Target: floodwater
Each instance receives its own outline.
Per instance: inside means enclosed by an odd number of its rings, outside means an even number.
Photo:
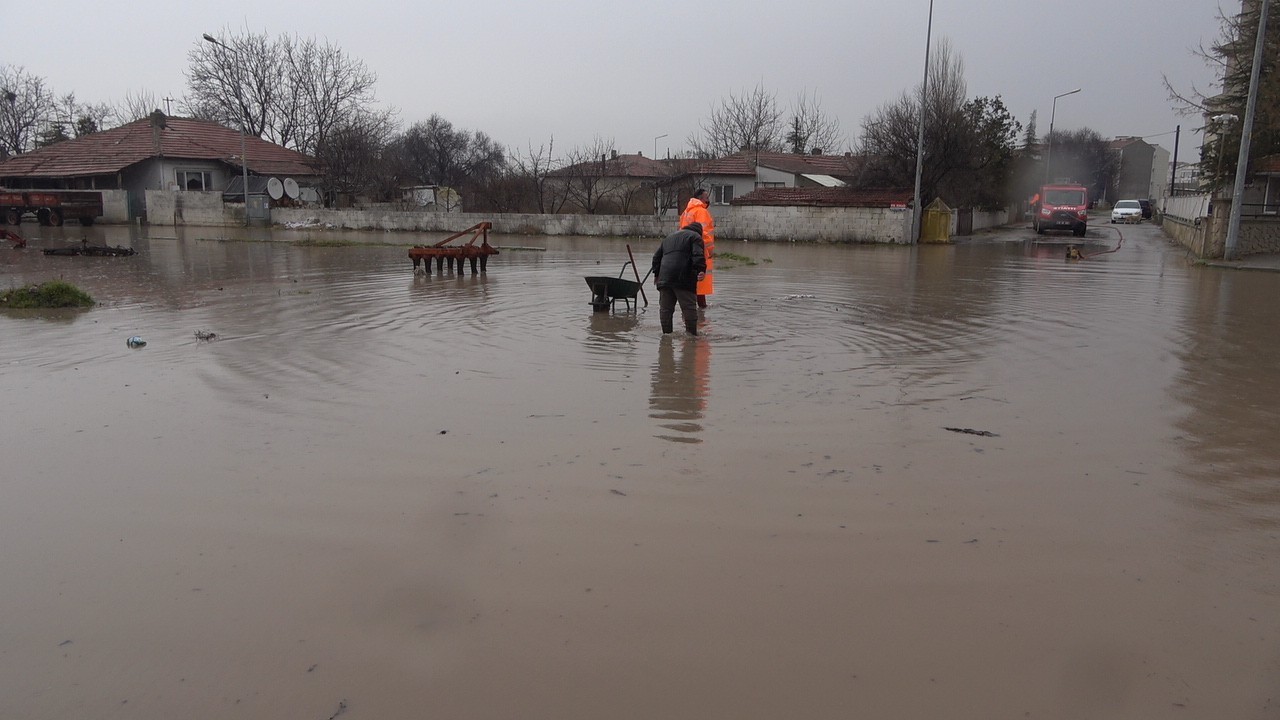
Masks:
[[[702,338],[661,337],[654,290],[639,311],[592,314],[584,276],[622,272],[629,241],[644,273],[655,239],[494,237],[503,250],[484,276],[414,275],[403,245],[328,246],[330,240],[413,244],[415,235],[262,231],[244,243],[233,229],[24,228],[32,247],[0,250],[0,288],[60,277],[82,286],[101,304],[87,311],[0,312],[0,717],[117,719],[680,718],[1234,718],[1280,718],[1280,333],[1280,275],[1194,267],[1151,226],[1127,227],[1120,251],[1066,263],[1064,237],[1041,242],[1020,228],[945,247],[841,247],[721,242],[718,248],[750,260],[721,260]],[[44,257],[38,249],[82,237],[141,250],[131,259]],[[1087,253],[1116,247],[1115,231],[1092,230]]]

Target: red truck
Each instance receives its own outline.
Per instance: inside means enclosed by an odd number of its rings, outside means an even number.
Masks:
[[[1083,237],[1087,229],[1088,191],[1084,186],[1060,184],[1043,186],[1035,202],[1033,226],[1038,235],[1050,230],[1070,230],[1076,237]]]
[[[41,225],[60,226],[66,221],[77,220],[84,226],[90,225],[103,214],[102,193],[95,191],[44,190],[11,190],[0,188],[0,218],[7,225],[19,225],[26,215],[33,214]]]

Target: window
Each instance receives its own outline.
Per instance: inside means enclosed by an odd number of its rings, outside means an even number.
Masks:
[[[180,189],[190,191],[204,191],[213,189],[212,182],[211,173],[206,171],[177,171],[176,176],[177,184]]]
[[[779,181],[759,181],[755,183],[755,188],[777,188],[786,187],[785,182]]]
[[[711,185],[712,204],[729,204],[733,198],[733,185]]]

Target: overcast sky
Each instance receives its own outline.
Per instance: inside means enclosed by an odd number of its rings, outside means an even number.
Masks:
[[[517,2],[510,0],[444,2],[366,1],[254,2],[77,2],[56,2],[57,18],[11,29],[0,48],[0,61],[45,78],[56,93],[75,92],[81,102],[114,102],[132,90],[182,98],[188,52],[207,33],[248,31],[318,37],[339,46],[378,74],[377,98],[398,110],[402,126],[438,113],[460,128],[483,131],[507,146],[543,145],[554,135],[557,154],[601,136],[623,152],[641,152],[660,155],[687,149],[687,139],[722,98],[762,84],[786,107],[800,93],[816,93],[824,112],[838,119],[850,143],[856,141],[863,117],[921,81],[929,0],[814,0],[707,2]],[[1209,0],[934,0],[933,39],[948,38],[965,62],[969,96],[999,95],[1022,123],[1037,109],[1040,135],[1048,131],[1053,96],[1080,87],[1083,92],[1057,101],[1056,129],[1090,127],[1105,135],[1142,135],[1172,152],[1175,125],[1182,124],[1181,160],[1198,158],[1198,119],[1177,116],[1162,84],[1162,73],[1182,88],[1211,86],[1215,78],[1190,49],[1217,37],[1217,3]],[[1238,0],[1222,0],[1227,10],[1238,11]]]

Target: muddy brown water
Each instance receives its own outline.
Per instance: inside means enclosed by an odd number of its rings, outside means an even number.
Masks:
[[[0,716],[7,718],[467,718],[1274,718],[1280,716],[1280,483],[1277,275],[1193,267],[1150,226],[1128,227],[1121,251],[1069,264],[1063,237],[1039,242],[1021,228],[948,247],[893,248],[720,243],[755,264],[722,260],[701,339],[661,338],[654,295],[635,313],[592,314],[584,275],[619,273],[630,241],[644,271],[654,240],[495,237],[497,245],[546,248],[503,251],[484,276],[414,276],[402,245],[326,246],[237,241],[237,229],[26,228],[30,249],[0,249],[0,287],[61,277],[86,288],[101,304],[88,311],[0,312]],[[38,249],[83,236],[141,251],[124,259],[43,257]],[[262,232],[255,239],[412,243],[412,235]],[[1110,228],[1096,229],[1086,251],[1115,246]]]

